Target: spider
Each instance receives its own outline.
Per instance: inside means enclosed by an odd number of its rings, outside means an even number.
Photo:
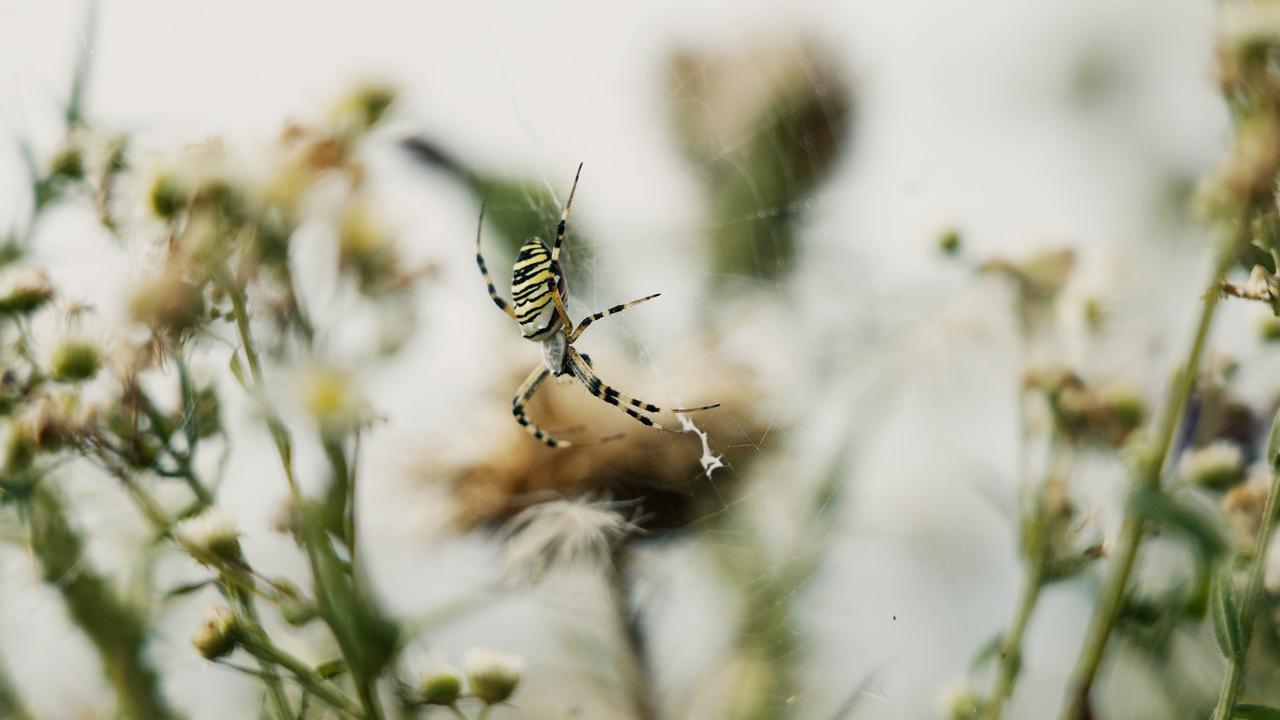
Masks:
[[[573,443],[551,437],[526,416],[525,405],[548,377],[570,375],[585,386],[594,396],[619,409],[643,425],[670,432],[675,432],[658,424],[649,415],[664,411],[659,406],[622,393],[601,381],[594,373],[588,356],[577,351],[572,345],[592,323],[658,297],[657,293],[592,314],[574,326],[566,309],[567,284],[558,262],[572,204],[582,167],[580,163],[560,219],[556,226],[554,243],[549,251],[542,239],[536,236],[529,239],[521,246],[513,266],[511,304],[502,299],[498,294],[481,252],[481,231],[485,209],[482,204],[476,238],[476,261],[490,296],[496,306],[520,325],[523,338],[542,344],[543,364],[535,368],[518,388],[513,398],[512,411],[517,422],[537,440],[553,448],[569,447]],[[697,407],[671,409],[678,413],[707,410],[720,406],[716,403]]]

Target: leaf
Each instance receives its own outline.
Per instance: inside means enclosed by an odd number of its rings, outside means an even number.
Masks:
[[[240,360],[238,350],[231,355],[229,363],[229,369],[243,389],[249,390],[249,385],[245,373],[244,368]]]
[[[979,649],[970,665],[971,671],[977,671],[997,656],[1004,639],[1003,634],[997,634]]]
[[[1234,708],[1233,717],[1243,720],[1280,720],[1280,709],[1268,706],[1253,704],[1239,704]]]
[[[1219,557],[1225,553],[1229,546],[1221,529],[1209,515],[1193,504],[1156,488],[1141,490],[1135,493],[1131,501],[1137,514],[1149,521],[1168,526],[1184,533],[1195,545],[1202,558],[1211,559]]]
[[[1215,577],[1211,603],[1211,610],[1215,635],[1220,649],[1226,658],[1239,658],[1243,651],[1244,645],[1239,619],[1238,605],[1236,599],[1234,581],[1228,568],[1221,568]]]
[[[1269,435],[1267,450],[1267,459],[1273,468],[1280,469],[1280,434],[1280,410],[1278,410],[1273,420],[1272,426]]]
[[[325,679],[331,679],[345,673],[346,671],[346,664],[344,659],[340,657],[323,662],[315,668],[316,673],[321,677]]]
[[[215,579],[206,579],[176,586],[168,591],[165,596],[167,598],[172,598],[184,596],[198,591],[215,583]]]

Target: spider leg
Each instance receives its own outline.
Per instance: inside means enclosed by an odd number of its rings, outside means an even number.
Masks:
[[[525,411],[525,405],[533,396],[550,374],[549,370],[541,366],[534,369],[517,390],[513,398],[512,411],[517,423],[537,440],[553,448],[559,448],[606,443],[621,438],[621,434],[612,435],[597,440],[586,442],[571,442],[557,439],[541,429],[528,418]],[[571,427],[563,432],[574,432]]]
[[[578,352],[570,346],[567,350],[566,362],[571,372],[593,395],[611,405],[615,406],[641,424],[668,432],[680,432],[660,425],[643,413],[656,413],[664,411],[660,407],[624,394],[605,384],[596,376]],[[671,412],[691,412],[719,407],[717,403],[701,407],[672,409]]]
[[[556,227],[556,233],[552,249],[551,260],[553,263],[557,263],[566,231],[566,224],[568,219],[582,167],[582,162],[578,168],[565,206],[560,220]]]
[[[568,335],[567,339],[569,343],[574,342],[585,330],[589,326],[596,321],[617,313],[629,308],[660,296],[660,292],[651,295],[619,305],[613,306],[605,310],[596,313],[583,319],[573,331]]]
[[[514,311],[509,304],[498,295],[492,278],[487,268],[481,252],[481,231],[484,213],[484,205],[482,202],[476,237],[476,261],[483,278],[487,285],[488,292],[494,303],[510,317],[514,320],[516,316]]]
[[[551,297],[559,314],[562,319],[562,325],[566,329],[572,325],[563,296],[560,291],[558,279],[560,270],[557,264],[555,267],[556,278],[550,282],[550,291]]]

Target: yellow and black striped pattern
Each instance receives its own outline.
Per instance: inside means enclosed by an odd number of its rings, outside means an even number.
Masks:
[[[559,316],[551,288],[559,286],[563,297],[564,282],[546,247],[540,239],[535,237],[525,242],[520,249],[513,267],[511,291],[514,316],[526,338],[536,340],[544,338],[560,328],[564,322]]]

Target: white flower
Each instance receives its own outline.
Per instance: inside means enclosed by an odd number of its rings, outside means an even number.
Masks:
[[[460,670],[434,656],[422,664],[413,674],[413,698],[418,702],[430,705],[450,706],[460,699],[462,692],[462,676]]]
[[[33,318],[30,335],[32,351],[41,370],[55,380],[63,382],[77,382],[87,380],[95,375],[102,366],[104,358],[104,335],[91,306],[77,303],[69,303],[44,309]]]
[[[521,678],[524,663],[522,658],[516,655],[484,648],[471,648],[464,653],[464,661],[471,695],[490,705],[498,704],[507,700],[514,692]]]
[[[329,365],[314,365],[301,371],[296,379],[296,388],[302,405],[326,434],[337,435],[350,431],[369,419],[370,413],[368,405],[358,388],[356,379],[353,374],[344,369]]]
[[[1239,446],[1232,442],[1220,439],[1206,446],[1187,453],[1180,463],[1179,471],[1182,478],[1187,482],[1198,486],[1220,488],[1234,483],[1242,477],[1243,467],[1243,455]]]
[[[31,312],[41,307],[53,297],[54,290],[44,269],[25,265],[9,266],[0,272],[0,313],[14,313],[23,314]]]
[[[509,574],[536,581],[551,569],[585,562],[594,565],[606,565],[616,544],[639,529],[619,512],[622,503],[605,501],[571,500],[556,500],[535,504],[525,509],[509,521],[504,530],[506,563]]]
[[[938,717],[948,720],[970,720],[977,717],[981,707],[980,700],[968,682],[962,679],[958,679],[950,682],[942,688],[937,698],[936,707]]]
[[[182,545],[197,555],[198,561],[210,556],[226,560],[234,560],[240,558],[239,533],[233,516],[224,508],[216,506],[207,509],[199,515],[184,520],[174,525],[172,532],[174,538]]]

